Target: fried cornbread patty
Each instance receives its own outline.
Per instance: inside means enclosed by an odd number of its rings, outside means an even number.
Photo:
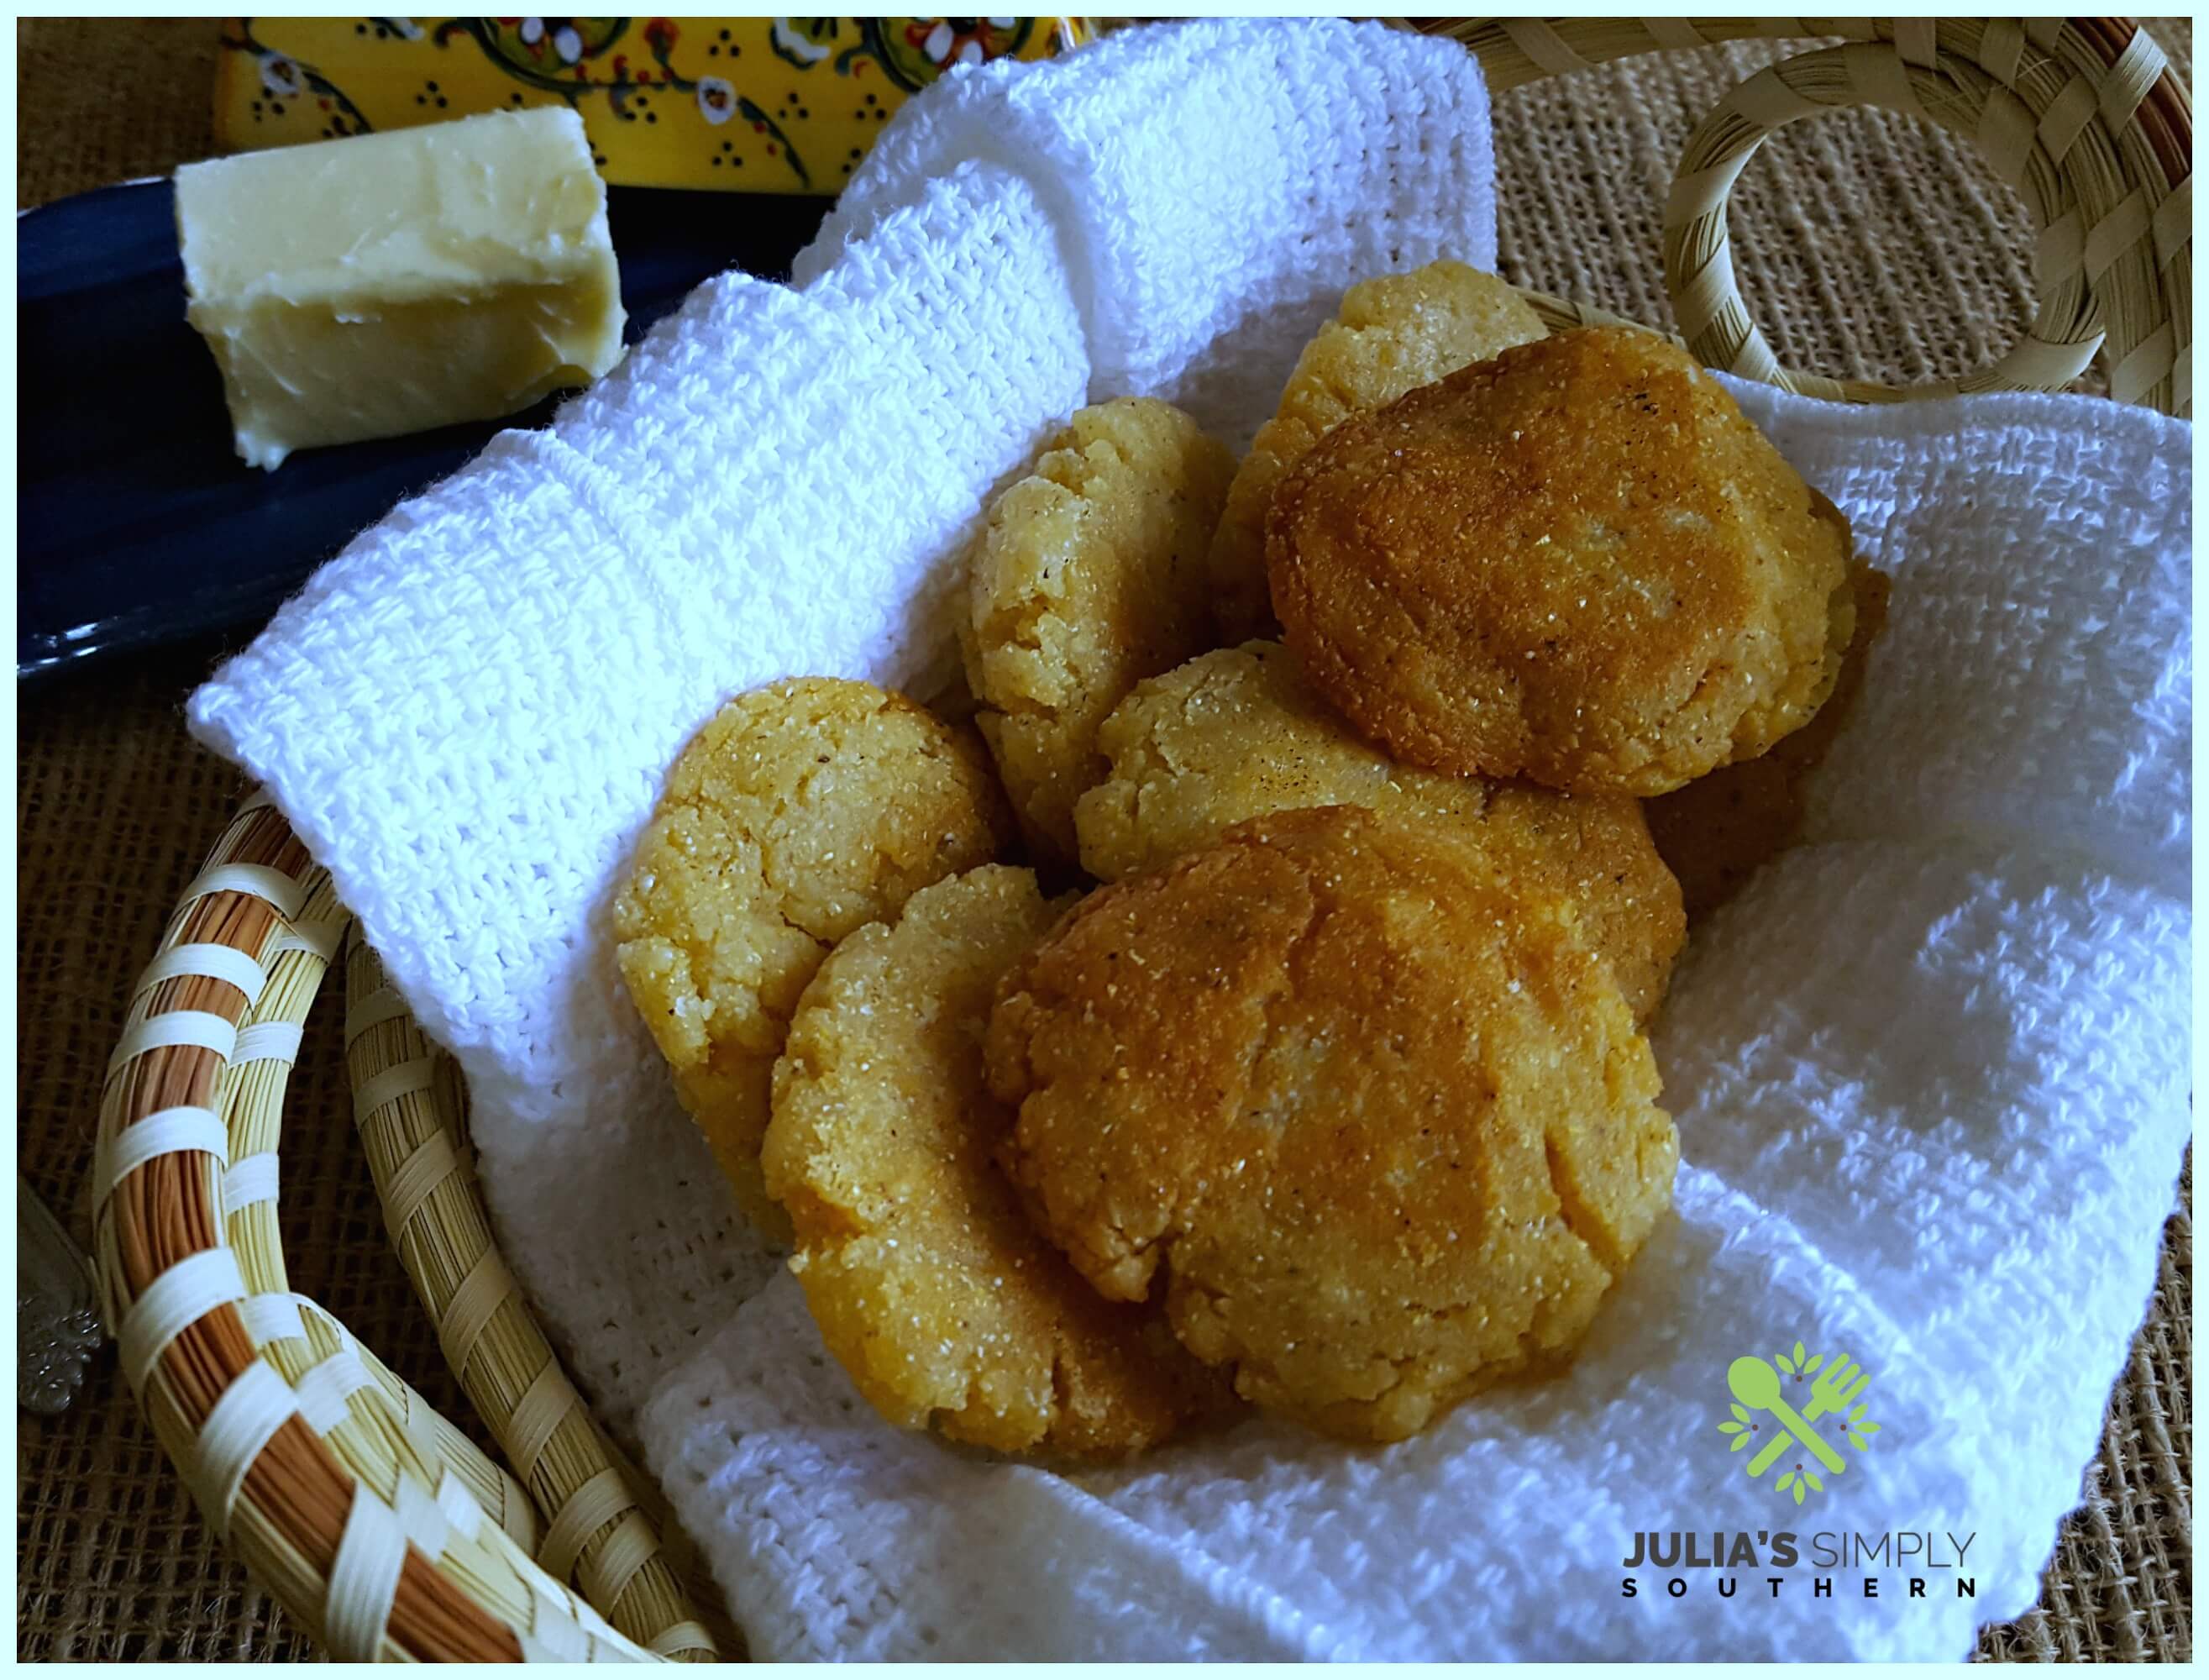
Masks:
[[[1217,650],[1137,685],[1098,732],[1110,773],[1076,804],[1083,867],[1107,882],[1144,871],[1212,844],[1234,823],[1272,812],[1331,804],[1357,805],[1388,816],[1436,821],[1484,847],[1498,866],[1574,900],[1588,940],[1611,962],[1636,1020],[1646,1020],[1661,1001],[1686,932],[1680,887],[1658,854],[1639,802],[1623,794],[1568,795],[1521,782],[1496,782],[1403,768],[1355,734],[1309,686],[1290,653],[1276,642],[1253,641],[1237,648]]]
[[[808,677],[772,684],[732,699],[706,726],[678,759],[613,910],[619,966],[631,996],[673,1072],[678,1093],[704,1133],[746,1213],[772,1237],[787,1239],[788,1222],[763,1190],[758,1153],[769,1115],[771,1072],[798,997],[832,945],[858,927],[894,912],[919,888],[995,858],[1011,826],[980,744],[904,697],[859,682]]]
[[[1396,1440],[1489,1381],[1565,1356],[1669,1201],[1677,1148],[1651,1055],[1607,966],[1580,936],[1570,905],[1505,879],[1475,848],[1351,807],[1264,817],[1231,830],[1216,846],[1094,894],[1005,978],[988,1032],[990,1089],[1020,1112],[1004,1156],[1042,1226],[1100,1292],[1121,1301],[1162,1297],[1177,1334],[1199,1358],[1231,1370],[1243,1396],[1345,1436]]]
[[[1508,282],[1458,262],[1444,260],[1407,273],[1372,278],[1348,289],[1335,317],[1306,346],[1287,382],[1274,416],[1261,428],[1237,473],[1210,552],[1215,619],[1230,642],[1271,633],[1274,620],[1266,576],[1264,521],[1272,494],[1282,476],[1332,427],[1514,345],[1540,338],[1545,331],[1538,317]]]
[[[1170,668],[1210,644],[1204,557],[1233,469],[1232,456],[1180,411],[1154,400],[1122,399],[1080,411],[1026,476],[997,498],[969,564],[969,609],[960,627],[970,687],[980,707],[975,720],[990,744],[1028,841],[1045,854],[1070,862],[1075,855],[1073,804],[1103,770],[1094,746],[1097,727],[1137,679]]]
[[[1855,626],[1833,691],[1809,725],[1785,738],[1761,758],[1729,765],[1648,804],[1648,829],[1662,858],[1676,877],[1688,918],[1700,919],[1733,896],[1756,870],[1798,838],[1804,820],[1807,780],[1828,751],[1859,694],[1872,645],[1885,626],[1890,591],[1887,576],[1860,560],[1851,566]]]
[[[1321,690],[1367,734],[1422,768],[1527,778],[1566,790],[1660,795],[1724,764],[1755,756],[1809,720],[1831,689],[1853,626],[1847,527],[1686,352],[1644,332],[1593,328],[1514,347],[1333,430],[1279,484],[1267,519],[1269,581],[1287,639]]]
[[[774,1111],[763,1153],[767,1187],[790,1211],[798,1247],[792,1262],[828,1345],[868,1400],[889,1420],[1002,1450],[1111,1456],[1156,1442],[1187,1418],[1225,1401],[1225,1385],[1178,1346],[1157,1308],[1105,1301],[1030,1226],[1015,1189],[992,1158],[1013,1120],[984,1086],[982,1043],[996,986],[1006,969],[1044,936],[1068,900],[1045,902],[1028,870],[992,864],[921,889],[895,918],[853,932],[824,961],[799,1003],[774,1079]]]

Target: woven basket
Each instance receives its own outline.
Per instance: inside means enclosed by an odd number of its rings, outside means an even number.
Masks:
[[[451,1064],[419,1034],[316,864],[265,798],[238,813],[174,914],[138,986],[102,1093],[93,1183],[99,1282],[128,1381],[206,1514],[280,1600],[339,1659],[710,1659],[742,1651],[652,1492],[592,1420],[493,1246],[466,1141],[464,1098]],[[1761,70],[1737,85],[1690,138],[1664,214],[1666,280],[1687,344],[1708,364],[1815,395],[1865,403],[1989,388],[2062,388],[2101,355],[2115,398],[2190,413],[2190,104],[2151,39],[2122,20],[1421,21],[1409,27],[1464,39],[1498,91],[1630,55],[1752,37],[1845,39]],[[1905,391],[1780,367],[1737,293],[1727,243],[1726,196],[1767,133],[1800,117],[1864,104],[1921,116],[1971,140],[2037,220],[2039,315],[2018,346],[1974,375]],[[500,1468],[287,1281],[274,1208],[282,1100],[306,1013],[341,944],[354,1111],[391,1233],[460,1380],[511,1469]],[[1552,327],[1614,319],[1569,301],[1527,294]]]

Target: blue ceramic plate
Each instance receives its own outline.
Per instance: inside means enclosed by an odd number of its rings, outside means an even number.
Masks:
[[[18,674],[23,677],[110,653],[261,621],[320,563],[402,498],[458,468],[502,427],[544,424],[554,403],[522,415],[399,438],[301,452],[268,474],[237,460],[214,359],[186,321],[171,184],[162,179],[109,188],[22,214],[18,220]],[[704,280],[732,266],[781,279],[825,214],[829,200],[618,187],[609,190],[610,214],[631,341]]]

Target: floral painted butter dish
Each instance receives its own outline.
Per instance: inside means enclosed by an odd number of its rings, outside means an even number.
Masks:
[[[893,110],[955,65],[1052,56],[1090,38],[1087,21],[1076,18],[229,18],[223,25],[215,98],[215,136],[227,150],[288,145],[500,110],[565,102],[583,117],[599,169],[612,184],[831,195],[840,189]]]

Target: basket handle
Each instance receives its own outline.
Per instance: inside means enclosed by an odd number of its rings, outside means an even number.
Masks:
[[[241,807],[183,899],[140,982],[101,1093],[93,1169],[96,1262],[104,1314],[123,1347],[124,1371],[158,1436],[217,1529],[290,1611],[341,1659],[694,1659],[713,1654],[713,1633],[695,1622],[650,1523],[628,1521],[635,1498],[607,1499],[602,1524],[575,1536],[601,1555],[622,1552],[621,1579],[657,1586],[608,1605],[635,1630],[629,1638],[530,1557],[530,1495],[395,1377],[325,1311],[291,1290],[274,1202],[282,1106],[309,1009],[348,921],[328,879],[264,794]],[[416,1100],[411,1080],[386,1080],[382,1120],[443,1126],[442,1111]],[[417,1062],[411,1027],[392,1017],[356,1033],[356,1058],[390,1051]],[[604,1447],[554,1387],[533,1387],[574,1448]],[[474,1196],[472,1180],[456,1171],[424,1188],[447,1201]],[[532,1492],[544,1493],[552,1466],[531,1465]]]
[[[1686,341],[1706,364],[1816,396],[1855,402],[1894,401],[1989,389],[2063,389],[2101,354],[2113,397],[2186,418],[2191,407],[2191,111],[2188,93],[2152,38],[2129,20],[1420,20],[1412,27],[1458,38],[1477,53],[1497,91],[1621,57],[1748,38],[1843,37],[1846,44],[1786,59],[1740,81],[1691,135],[1667,202],[1664,253],[1667,286]],[[2035,268],[2042,303],[2026,336],[1993,363],[1962,377],[1901,388],[1795,371],[1780,364],[1741,298],[1730,259],[1727,200],[1742,171],[1771,131],[1808,116],[1863,105],[1928,119],[1974,143],[1997,174],[2024,196],[2039,229]]]

